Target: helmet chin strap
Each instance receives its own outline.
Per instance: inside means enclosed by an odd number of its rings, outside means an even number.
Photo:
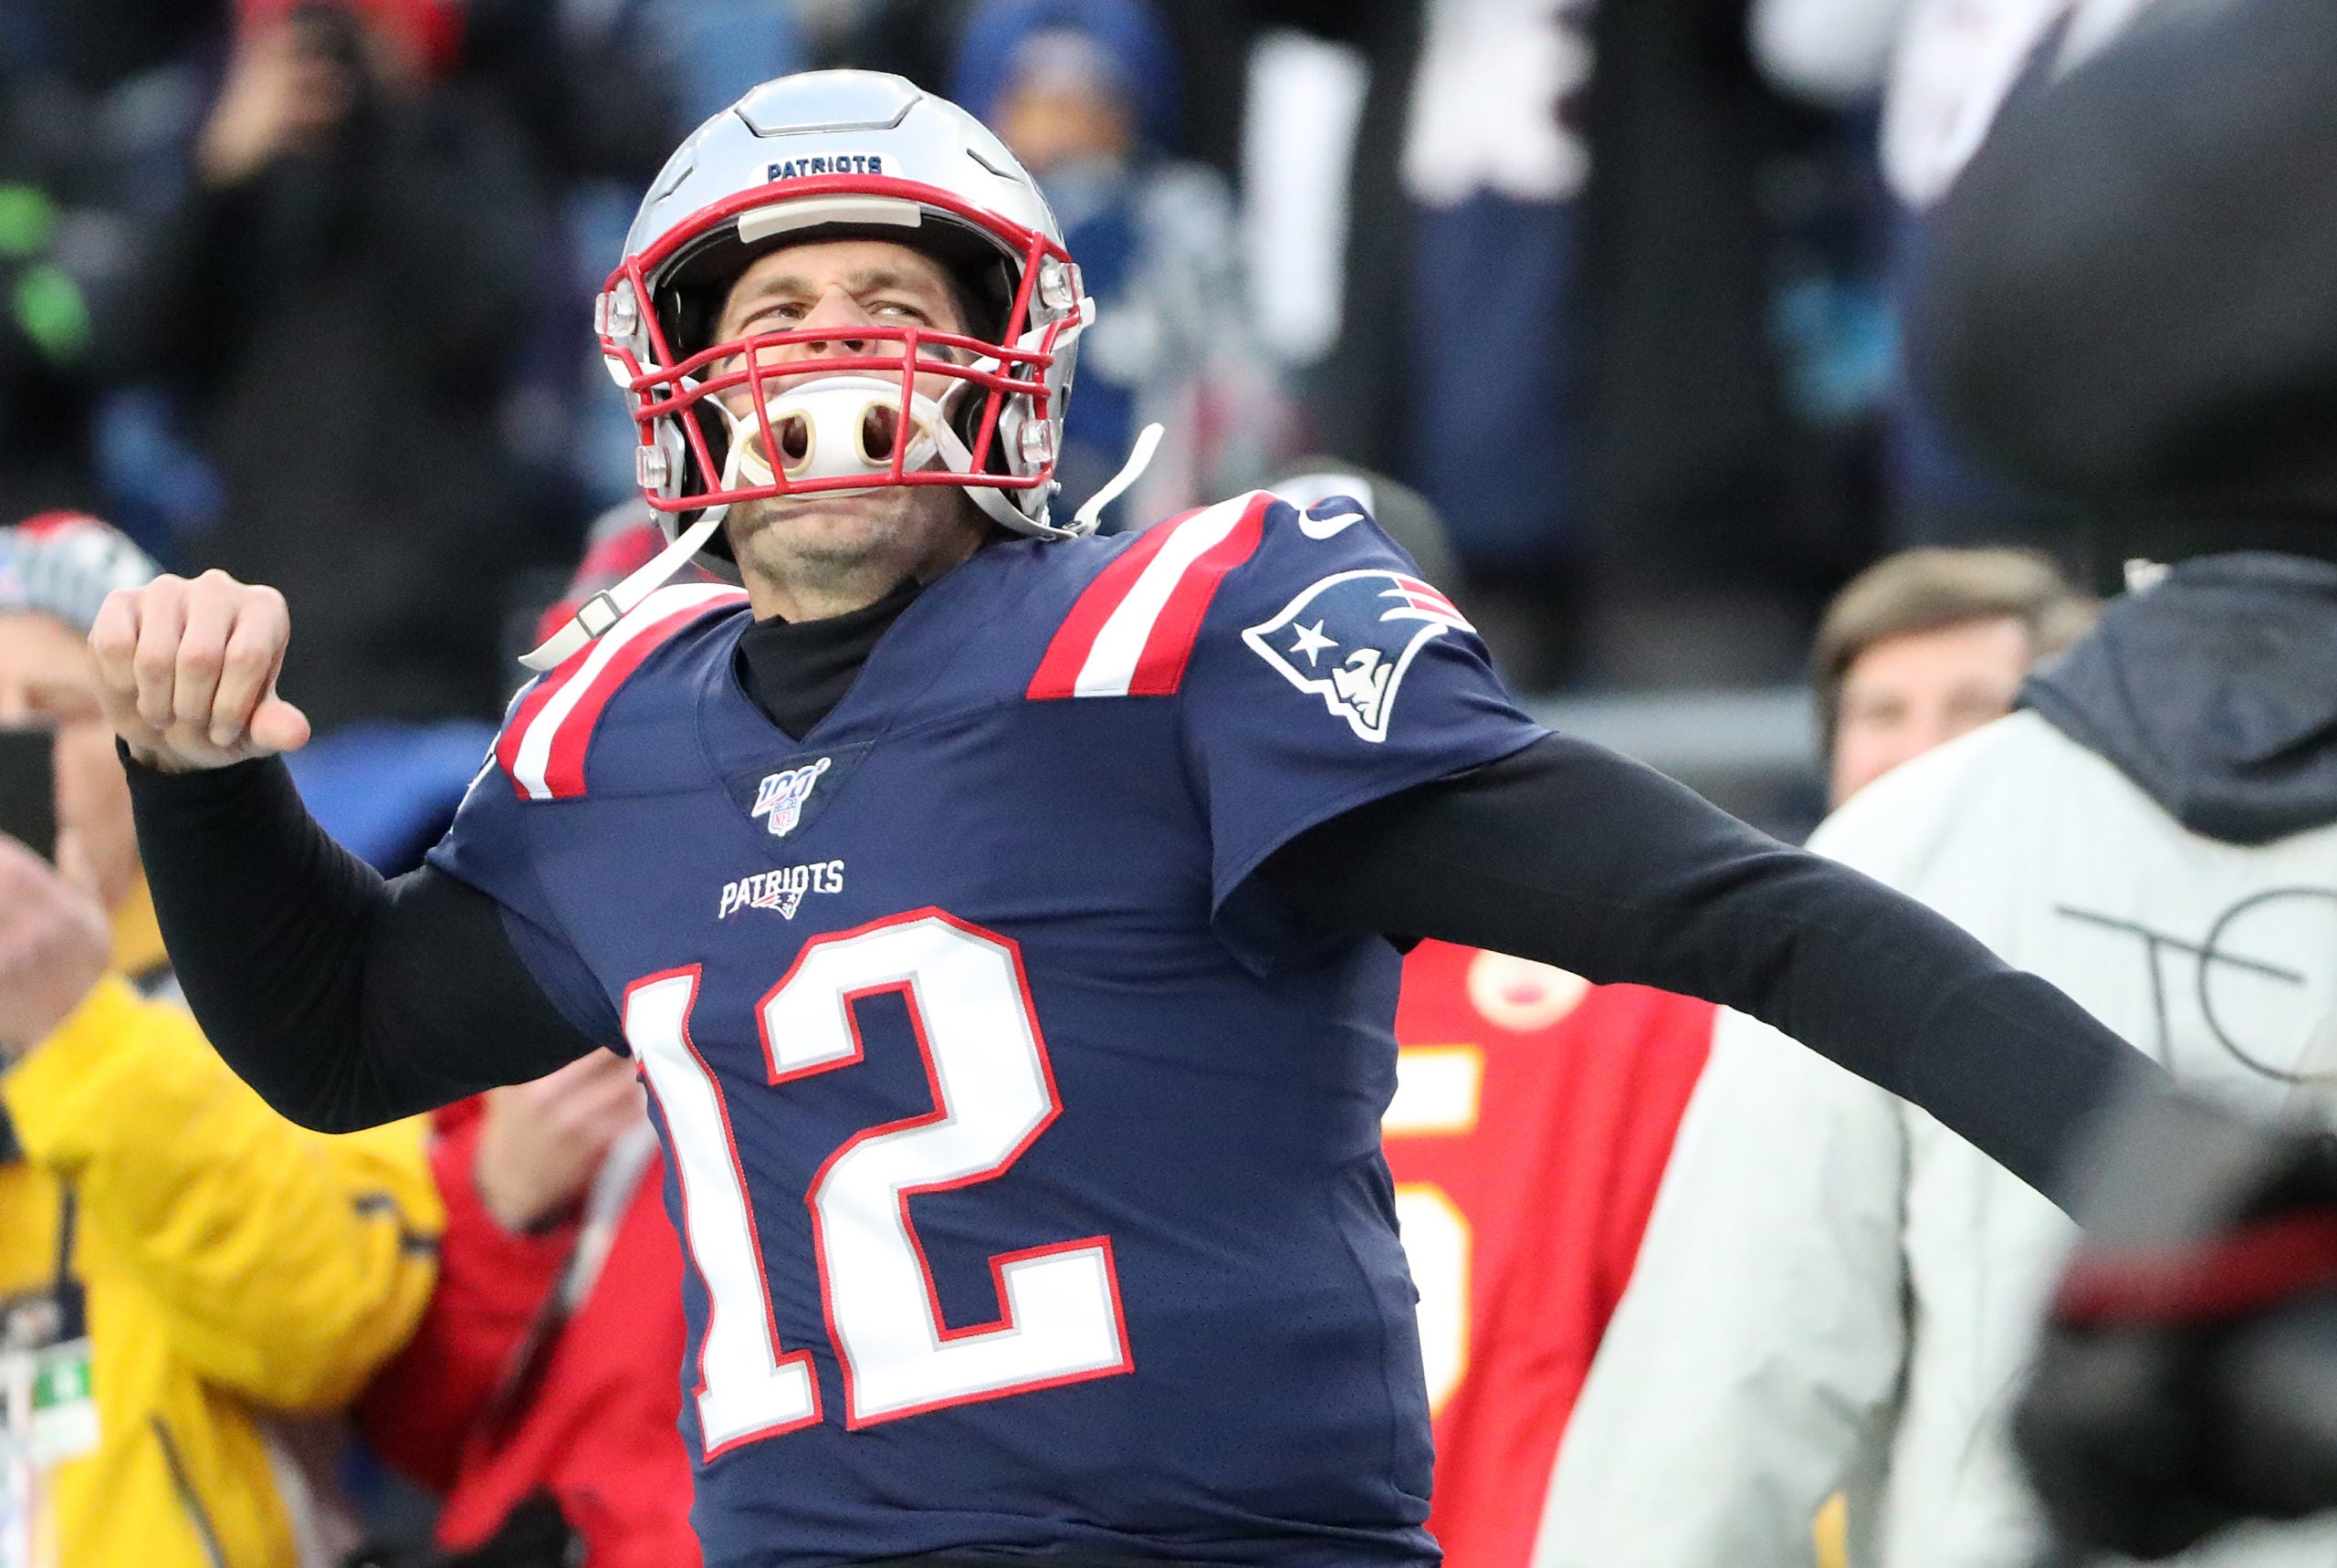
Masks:
[[[900,412],[898,382],[872,377],[833,376],[783,389],[766,402],[766,414],[773,430],[785,419],[802,418],[809,434],[806,453],[791,478],[821,478],[862,473],[877,478],[890,473],[890,458],[879,464],[866,455],[859,439],[863,422],[872,405]],[[590,597],[558,632],[519,661],[540,674],[556,669],[613,627],[682,569],[707,545],[727,517],[728,505],[707,507],[697,520],[653,558],[612,587]],[[1092,533],[1104,508],[1140,477],[1159,446],[1165,427],[1154,423],[1140,434],[1123,468],[1079,509],[1068,528],[1037,526],[994,486],[967,486],[974,504],[996,523],[1021,533],[1056,539]],[[934,399],[913,393],[906,417],[916,435],[903,460],[904,471],[921,469],[937,455],[951,473],[971,474],[973,458]],[[732,428],[720,486],[726,491],[771,483],[772,473],[749,435],[760,438],[763,426],[717,403]],[[822,493],[849,496],[865,491],[838,489]]]
[[[556,633],[519,660],[525,667],[540,673],[554,670],[611,628],[687,564],[708,543],[727,515],[727,505],[707,507],[696,523],[674,538],[661,552],[611,588],[591,596]]]
[[[1141,477],[1149,465],[1165,434],[1165,426],[1158,422],[1147,425],[1137,437],[1122,468],[1075,511],[1069,533],[1080,537],[1093,532],[1099,524],[1102,511]]]

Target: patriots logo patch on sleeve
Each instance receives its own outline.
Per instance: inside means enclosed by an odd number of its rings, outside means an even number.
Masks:
[[[1242,635],[1250,647],[1298,689],[1320,695],[1330,714],[1344,718],[1360,739],[1376,744],[1387,740],[1397,695],[1408,669],[1421,648],[1449,630],[1475,630],[1444,595],[1422,580],[1390,570],[1363,570],[1336,573],[1313,583],[1270,621],[1246,629]]]

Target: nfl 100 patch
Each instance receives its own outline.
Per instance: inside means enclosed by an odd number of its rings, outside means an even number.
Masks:
[[[821,817],[847,789],[871,747],[866,742],[805,752],[768,756],[724,775],[724,788],[739,810],[770,837],[799,841],[810,835]]]
[[[832,765],[832,759],[823,756],[813,762],[769,774],[760,779],[749,815],[764,820],[771,836],[785,837],[800,824],[812,791]]]

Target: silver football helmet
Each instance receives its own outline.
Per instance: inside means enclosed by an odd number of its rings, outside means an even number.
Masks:
[[[910,485],[959,486],[990,519],[1024,535],[1060,539],[1092,531],[1099,511],[1134,472],[1061,524],[1048,509],[1079,336],[1096,312],[1037,184],[1001,141],[966,111],[893,75],[842,70],[798,74],[762,84],[688,137],[651,185],[595,311],[605,365],[630,400],[638,429],[637,481],[673,544],[659,559],[584,606],[570,627],[523,662],[549,669],[597,636],[695,552],[719,570],[730,568],[718,526],[729,505],[756,498]],[[776,246],[833,238],[875,238],[913,246],[943,263],[982,319],[960,335],[896,324],[760,333],[729,342],[710,340],[728,288],[757,256]],[[791,345],[860,345],[823,355],[812,377]],[[1148,431],[1130,468],[1140,468],[1158,435]]]

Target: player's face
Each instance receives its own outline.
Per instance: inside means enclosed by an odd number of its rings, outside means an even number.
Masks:
[[[1861,651],[1846,673],[1831,768],[1831,800],[1838,806],[1882,774],[1910,758],[2008,713],[2032,655],[2027,632],[2019,620],[2005,616],[1884,639]]]
[[[889,242],[849,240],[787,246],[760,256],[733,284],[718,319],[715,341],[729,341],[758,334],[803,330],[847,332],[855,326],[916,327],[959,334],[967,330],[948,276],[938,264],[917,250]],[[838,340],[782,345],[768,350],[758,359],[805,362],[806,375],[772,380],[784,386],[820,373],[819,360],[851,357],[899,358],[904,347],[900,342],[844,338]],[[743,385],[723,395],[734,413],[744,414],[752,403]],[[950,384],[945,377],[920,377],[919,390],[936,397]],[[955,351],[927,346],[922,356],[956,360]],[[722,361],[717,370],[736,368],[736,359]]]
[[[726,527],[758,614],[801,619],[843,612],[881,596],[907,574],[928,578],[970,551],[984,531],[966,497],[954,486],[923,485],[765,499],[734,507]],[[765,393],[827,373],[821,361],[853,356],[901,357],[904,344],[879,339],[855,340],[847,335],[857,326],[926,327],[950,333],[968,330],[948,277],[941,266],[917,250],[887,241],[827,241],[781,248],[758,258],[732,286],[717,321],[717,341],[791,330],[833,330],[845,335],[834,340],[779,346],[768,351],[770,360],[803,365],[802,372],[767,380]],[[753,394],[743,385],[722,395],[734,414],[749,414]],[[953,384],[947,376],[919,376],[919,391],[937,399]],[[920,357],[953,358],[951,350],[922,349]]]
[[[96,668],[84,637],[49,615],[33,612],[0,613],[0,727],[53,728],[56,814],[59,831],[77,837],[108,908],[118,905],[135,883],[139,869],[134,828],[127,782],[113,743],[111,728],[100,709]]]

